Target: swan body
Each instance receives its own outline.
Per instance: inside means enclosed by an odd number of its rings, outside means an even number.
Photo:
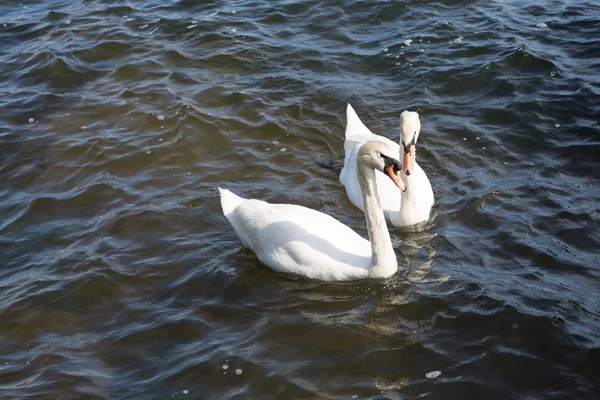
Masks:
[[[261,261],[275,271],[300,275],[313,279],[328,281],[337,281],[370,278],[385,278],[397,272],[397,262],[382,210],[378,203],[375,191],[374,163],[380,170],[391,169],[390,163],[396,168],[400,167],[399,162],[391,157],[392,152],[389,147],[377,142],[365,144],[368,148],[360,152],[357,159],[359,180],[363,190],[363,202],[367,205],[365,213],[370,240],[366,240],[351,229],[331,216],[315,210],[294,204],[274,204],[254,199],[244,199],[226,189],[219,188],[223,213],[229,221],[244,246],[253,250]]]
[[[404,148],[388,139],[382,136],[373,134],[362,122],[350,104],[347,105],[347,121],[344,146],[345,154],[344,166],[340,174],[340,181],[345,188],[350,201],[359,209],[363,210],[363,204],[356,172],[356,159],[361,147],[368,141],[380,141],[388,146],[398,155],[403,155],[402,179],[407,190],[403,191],[380,172],[376,170],[377,191],[386,219],[397,227],[404,227],[424,222],[429,219],[431,210],[434,203],[434,194],[427,175],[415,160],[415,148],[420,130],[420,122],[417,112],[404,111],[401,116],[401,132],[400,143],[409,143]]]

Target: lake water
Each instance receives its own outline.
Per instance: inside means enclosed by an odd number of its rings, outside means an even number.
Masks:
[[[51,1],[0,2],[0,399],[34,399],[589,399],[600,398],[600,5],[594,1],[358,1],[138,1],[62,0]],[[342,163],[346,104],[350,102],[370,129],[397,142],[400,111],[419,110],[422,124],[417,158],[432,182],[436,198],[433,217],[424,232],[391,230],[401,271],[389,280],[327,284],[275,273],[243,247],[221,212],[217,186],[227,187],[242,196],[303,205],[331,214],[366,237],[364,215],[351,205],[337,177]]]

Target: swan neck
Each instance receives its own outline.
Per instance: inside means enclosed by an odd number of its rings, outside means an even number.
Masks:
[[[372,277],[387,277],[393,274],[397,271],[397,262],[390,236],[386,223],[383,208],[382,210],[376,188],[376,177],[374,169],[361,166],[359,162],[357,173],[362,193],[365,217],[372,251],[371,268],[370,273]]]

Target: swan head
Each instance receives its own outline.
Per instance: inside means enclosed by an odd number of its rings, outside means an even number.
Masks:
[[[393,150],[385,143],[378,141],[370,141],[362,145],[358,153],[357,161],[359,169],[364,168],[370,168],[381,171],[391,179],[402,192],[406,191],[406,187],[400,176],[400,171],[402,170],[402,166],[396,157]]]
[[[416,156],[416,145],[420,131],[420,121],[418,112],[408,111],[403,111],[400,116],[400,129],[401,133],[400,137],[401,153],[403,153],[402,171],[408,176],[414,171],[415,160]]]

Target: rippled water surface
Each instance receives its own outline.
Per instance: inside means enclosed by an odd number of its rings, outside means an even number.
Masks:
[[[593,399],[600,395],[600,167],[600,5],[594,1],[362,1],[324,2],[312,0],[281,1],[29,1],[0,2],[0,397],[8,399],[248,399],[383,399]],[[363,213],[352,206],[337,178],[343,162],[345,104],[350,103],[371,130],[397,141],[399,114],[404,109],[419,110],[422,123],[418,159],[433,184],[437,202],[431,222],[422,233],[391,229],[401,271],[389,280],[338,284],[324,283],[274,273],[243,247],[221,212],[216,186],[224,186],[243,196],[299,204],[331,214],[366,237]]]

